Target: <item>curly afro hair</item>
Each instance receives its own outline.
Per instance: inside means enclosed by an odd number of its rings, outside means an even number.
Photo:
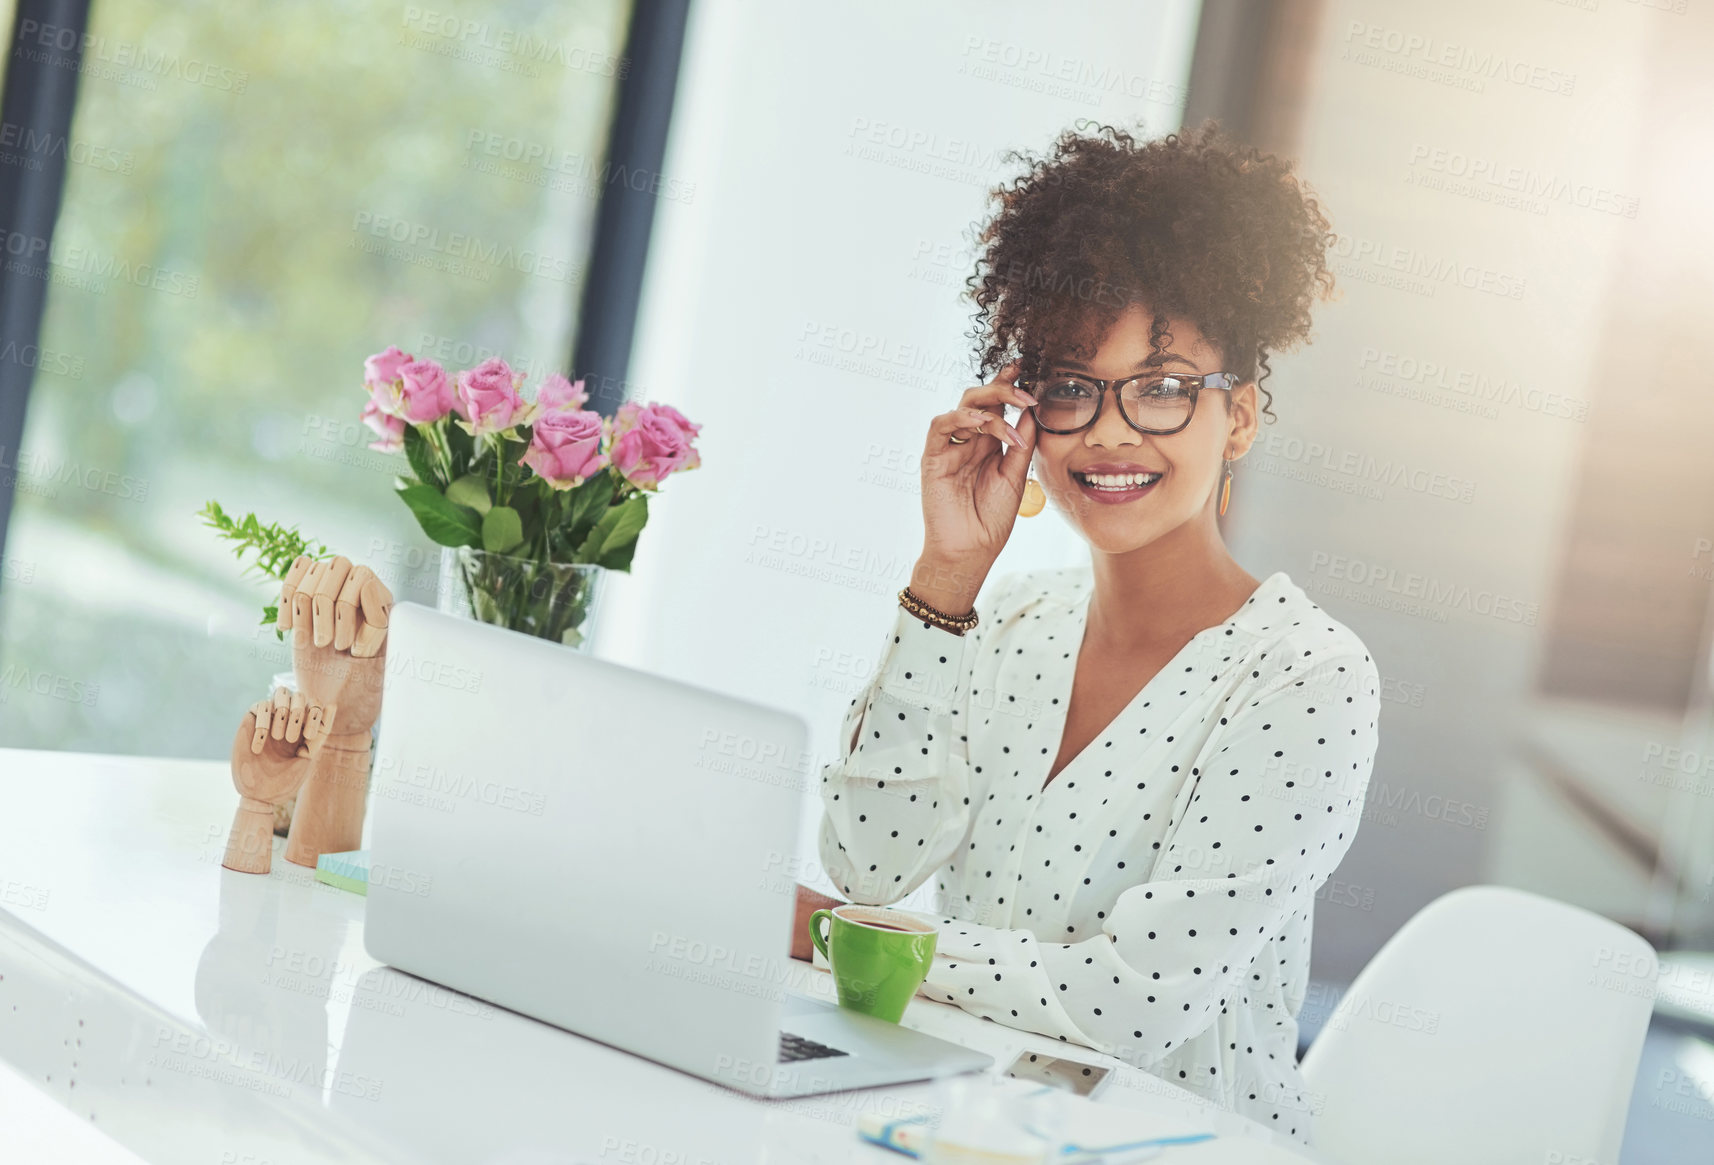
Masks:
[[[1050,354],[1071,353],[1086,359],[1129,303],[1145,302],[1152,312],[1151,344],[1158,353],[1169,345],[1168,316],[1188,319],[1225,354],[1229,370],[1260,385],[1269,376],[1268,353],[1295,348],[1309,336],[1313,300],[1330,297],[1334,282],[1325,257],[1334,237],[1316,200],[1291,172],[1291,163],[1232,140],[1211,120],[1195,130],[1141,142],[1122,130],[1085,121],[1058,137],[1045,158],[1014,150],[1008,157],[1026,164],[1025,174],[991,192],[999,210],[979,233],[976,272],[965,281],[977,309],[973,331],[981,371],[989,376],[1011,360],[1021,361],[1025,375],[1039,373]],[[1271,394],[1262,386],[1265,414],[1272,420]]]

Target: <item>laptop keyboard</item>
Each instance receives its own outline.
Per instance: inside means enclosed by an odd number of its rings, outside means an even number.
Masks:
[[[782,1032],[779,1056],[780,1063],[845,1056],[847,1052],[789,1033]]]

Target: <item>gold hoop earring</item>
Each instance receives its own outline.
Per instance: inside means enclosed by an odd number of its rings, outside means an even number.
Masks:
[[[1225,472],[1220,491],[1217,514],[1222,517],[1226,514],[1230,500],[1232,476],[1232,461],[1228,459],[1223,459],[1224,468]]]
[[[1032,473],[1027,480],[1017,513],[1022,517],[1032,517],[1040,513],[1046,504],[1045,491]]]

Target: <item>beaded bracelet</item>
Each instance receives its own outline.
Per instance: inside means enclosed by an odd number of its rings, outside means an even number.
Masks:
[[[962,636],[977,626],[979,618],[974,608],[964,616],[957,617],[946,614],[927,604],[912,592],[908,586],[900,591],[898,597],[901,606],[915,616],[955,635]]]

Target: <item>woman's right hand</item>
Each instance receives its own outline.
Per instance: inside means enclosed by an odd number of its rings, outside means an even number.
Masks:
[[[1013,383],[1020,369],[1016,363],[1003,367],[992,382],[965,391],[957,408],[935,417],[930,425],[920,473],[924,516],[924,546],[910,588],[931,606],[954,615],[971,609],[982,582],[1007,541],[1017,517],[1037,434],[1033,414],[1026,410],[1037,401]],[[1023,408],[1017,429],[1005,422],[1003,409],[1009,403]],[[963,444],[950,441],[953,435],[967,439]]]

